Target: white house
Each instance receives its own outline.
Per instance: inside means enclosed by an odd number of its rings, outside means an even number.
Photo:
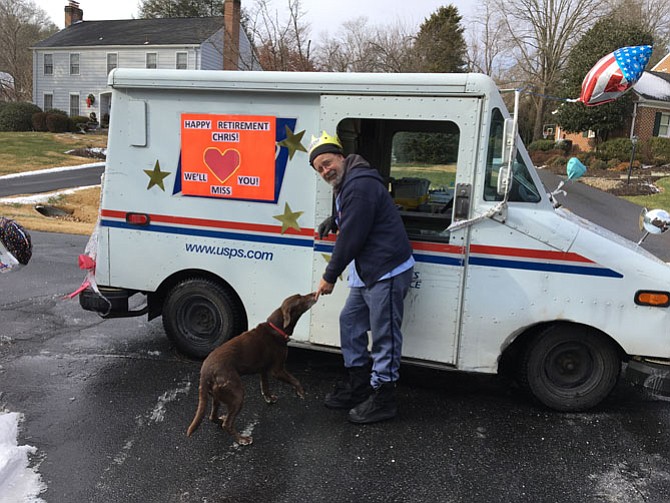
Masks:
[[[95,114],[101,119],[109,112],[111,95],[107,87],[107,74],[114,68],[164,68],[207,70],[218,69],[245,70],[260,70],[244,30],[240,30],[240,0],[222,0],[224,16],[218,17],[84,21],[78,2],[71,0],[65,7],[65,28],[33,46],[33,102],[44,110],[55,108],[66,111],[70,116]],[[230,39],[238,43],[227,43]]]
[[[14,95],[14,79],[12,75],[8,73],[0,71],[0,99],[5,98],[9,95]]]

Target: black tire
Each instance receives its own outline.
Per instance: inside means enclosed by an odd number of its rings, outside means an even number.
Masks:
[[[242,314],[241,307],[227,288],[211,280],[199,278],[189,278],[178,283],[168,293],[162,308],[163,325],[168,338],[174,343],[180,352],[197,359],[205,358],[211,351],[242,331]]]
[[[583,325],[556,324],[536,336],[528,345],[521,362],[520,377],[522,387],[528,390],[541,404],[558,411],[581,411],[594,407],[609,395],[615,386],[621,371],[621,360],[616,347],[606,336]]]

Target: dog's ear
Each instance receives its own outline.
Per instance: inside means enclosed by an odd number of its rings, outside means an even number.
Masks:
[[[283,328],[286,329],[289,325],[291,321],[291,306],[289,305],[282,305],[281,312],[282,310],[283,324]]]

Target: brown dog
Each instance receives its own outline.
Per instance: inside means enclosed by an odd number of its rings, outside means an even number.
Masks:
[[[235,429],[234,422],[242,407],[244,398],[244,388],[240,375],[261,373],[261,393],[268,404],[276,403],[277,397],[269,392],[268,376],[269,372],[276,378],[292,385],[300,398],[304,398],[304,391],[299,381],[286,371],[287,343],[301,315],[315,304],[315,293],[305,295],[296,294],[285,299],[280,308],[276,309],[268,318],[253,329],[231,339],[211,352],[203,362],[200,373],[199,394],[198,407],[194,418],[187,431],[187,436],[191,436],[201,422],[205,412],[209,394],[213,400],[209,419],[217,423],[219,403],[224,403],[227,408],[227,415],[220,418],[223,428],[241,445],[252,444],[252,437],[239,434]]]

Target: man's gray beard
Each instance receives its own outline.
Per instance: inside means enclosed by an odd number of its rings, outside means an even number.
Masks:
[[[342,173],[341,175],[337,175],[330,183],[336,193],[339,189],[342,184],[344,177]]]

